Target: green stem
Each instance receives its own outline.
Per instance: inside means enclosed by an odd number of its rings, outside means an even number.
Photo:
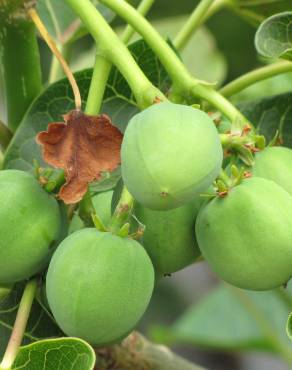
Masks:
[[[186,45],[191,38],[199,27],[200,27],[204,20],[208,10],[214,2],[216,0],[201,0],[200,2],[176,37],[173,43],[177,50],[182,50]]]
[[[192,83],[192,77],[175,52],[162,37],[152,26],[147,20],[136,11],[136,9],[126,2],[122,0],[100,0],[100,2],[109,7],[132,26],[146,41],[157,55],[167,71],[172,80],[176,86],[176,90],[181,91],[185,91],[186,86],[190,86]]]
[[[272,64],[257,69],[245,74],[238,78],[221,88],[220,93],[226,97],[228,97],[236,94],[248,87],[258,82],[269,78],[274,76],[288,72],[292,72],[292,62],[286,61],[276,63]]]
[[[148,13],[152,6],[155,0],[142,0],[137,9],[138,13],[144,16]],[[126,44],[128,44],[135,32],[135,29],[130,25],[128,23],[124,31],[121,40]]]
[[[117,205],[111,220],[110,229],[113,232],[118,232],[122,226],[126,223],[133,208],[134,203],[134,199],[125,186],[124,185],[120,199]]]
[[[292,366],[292,351],[280,337],[276,334],[274,329],[266,318],[264,314],[259,307],[257,307],[254,303],[244,291],[230,286],[228,286],[240,300],[246,309],[255,320],[258,324],[259,328],[272,346],[290,366]]]
[[[15,131],[28,107],[34,99],[40,92],[42,87],[39,50],[38,50],[36,30],[33,24],[29,21],[21,17],[6,22],[1,19],[0,34],[0,48],[1,62],[3,70],[4,84],[4,89],[7,103],[8,121],[9,128],[13,131]]]
[[[20,302],[15,322],[10,338],[9,342],[7,347],[2,361],[0,365],[0,370],[10,370],[14,362],[21,344],[27,323],[32,305],[36,294],[38,283],[37,279],[33,279],[26,284],[21,301]]]
[[[92,115],[97,115],[100,111],[107,82],[111,68],[111,63],[100,54],[97,52],[94,68],[89,91],[86,104],[85,113]]]
[[[8,127],[1,121],[0,122],[0,144],[4,150],[5,149],[6,149],[12,137],[12,133]]]
[[[192,77],[176,53],[170,46],[152,26],[146,19],[142,16],[129,4],[122,0],[100,0],[101,3],[105,4],[135,28],[138,33],[143,37],[157,55],[167,71],[173,82],[174,95],[184,97],[189,99],[191,97],[198,97],[207,101],[228,117],[232,121],[237,120],[242,123],[243,127],[246,123],[246,120],[238,110],[227,100],[220,94],[213,89]]]
[[[192,95],[205,100],[215,107],[220,111],[227,117],[228,117],[231,122],[235,122],[236,121],[240,123],[241,127],[243,127],[248,124],[250,124],[248,121],[234,105],[227,100],[224,96],[217,92],[213,88],[197,84],[191,90]]]
[[[140,108],[145,108],[150,105],[158,98],[165,101],[165,98],[161,92],[154,86],[152,84],[138,66],[133,57],[125,45],[120,40],[90,0],[65,0],[76,14],[80,17],[84,24],[92,35],[99,46],[99,52],[102,53],[105,58],[117,66],[117,67],[126,79],[130,86],[134,94]]]

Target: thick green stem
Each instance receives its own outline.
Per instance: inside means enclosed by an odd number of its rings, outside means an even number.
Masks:
[[[201,0],[199,4],[195,9],[187,21],[174,40],[174,45],[178,50],[182,50],[186,45],[190,39],[201,25],[206,18],[205,17],[209,9],[214,2],[216,0]]]
[[[142,0],[137,9],[137,10],[141,15],[145,16],[148,12],[152,6],[155,0]],[[122,41],[126,44],[128,44],[135,32],[135,30],[131,25],[127,24],[122,36]]]
[[[117,67],[126,79],[130,86],[134,94],[140,108],[145,108],[150,105],[158,98],[165,100],[165,98],[161,92],[155,87],[152,84],[138,66],[133,57],[125,45],[120,40],[90,0],[65,0],[76,14],[80,17],[84,24],[92,35],[99,46],[99,52]]]
[[[220,111],[224,113],[231,121],[238,120],[243,126],[246,122],[246,120],[238,110],[227,100],[220,94],[213,89],[201,83],[191,76],[189,72],[173,49],[169,45],[145,18],[138,13],[131,5],[122,0],[100,0],[101,3],[105,4],[135,28],[137,32],[143,36],[143,37],[159,58],[167,71],[173,82],[174,95],[180,95],[187,98],[194,97],[198,97],[204,99],[214,106]]]
[[[146,41],[156,54],[164,66],[176,87],[176,90],[181,91],[185,91],[187,85],[188,89],[192,83],[192,77],[175,52],[162,37],[143,16],[138,13],[134,7],[122,0],[100,0],[100,2],[109,7],[132,26]]]
[[[2,361],[0,365],[0,370],[10,370],[14,362],[21,344],[27,323],[32,305],[36,294],[38,283],[37,279],[33,279],[27,283],[21,300],[19,306],[15,322],[9,342],[7,347]]]
[[[191,90],[192,95],[205,100],[215,107],[220,111],[227,117],[228,117],[231,122],[237,121],[243,127],[248,124],[250,124],[248,121],[234,105],[227,100],[224,96],[217,92],[213,88],[197,84]]]
[[[42,87],[39,50],[38,50],[36,30],[33,24],[29,21],[23,18],[18,18],[5,22],[1,20],[0,33],[0,49],[2,69],[4,81],[4,87],[7,104],[8,120],[8,125],[11,130],[15,131],[19,124],[24,114],[33,100],[40,92]]]
[[[3,149],[6,149],[12,137],[12,133],[8,127],[1,121],[0,122],[0,144]]]
[[[226,97],[228,97],[236,94],[248,87],[258,82],[283,73],[292,72],[292,62],[286,61],[276,63],[272,64],[257,69],[245,74],[238,78],[221,88],[220,93]]]

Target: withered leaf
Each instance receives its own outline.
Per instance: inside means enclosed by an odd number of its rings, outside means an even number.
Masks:
[[[64,169],[66,180],[59,193],[59,198],[63,200],[66,204],[71,204],[80,201],[87,190],[88,184],[93,181],[99,179],[104,171],[113,171],[120,164],[120,151],[123,134],[112,124],[110,119],[107,115],[91,116],[87,115],[78,110],[74,110],[63,116],[65,122],[54,122],[49,124],[47,131],[40,132],[37,136],[36,140],[42,147],[44,160],[49,164],[55,167]]]

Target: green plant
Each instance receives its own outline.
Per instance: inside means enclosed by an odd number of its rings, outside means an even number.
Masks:
[[[278,354],[291,366],[291,314],[284,334],[284,322],[292,308],[292,298],[290,288],[284,290],[292,274],[291,251],[292,240],[291,153],[292,142],[291,127],[292,96],[289,82],[292,70],[291,43],[291,0],[270,1],[200,0],[190,16],[154,20],[155,27],[145,17],[155,0],[142,0],[136,8],[125,0],[10,0],[0,0],[0,146],[0,336],[1,370],[34,369],[55,370],[56,366],[77,370],[109,369],[146,370],[202,370],[199,366],[184,360],[166,348],[152,344],[134,330],[142,317],[146,318],[159,308],[154,303],[166,295],[161,287],[169,275],[204,258],[213,271],[232,285],[219,286],[167,328],[154,329],[151,337],[167,344],[185,343],[227,350],[260,349]],[[222,35],[227,21],[237,16],[256,27],[255,46],[262,59],[258,60],[259,67],[242,75],[242,69],[235,71],[237,51],[245,49],[241,30]],[[170,312],[179,301],[174,283],[170,289],[172,297],[162,304]],[[112,21],[116,15],[127,23],[120,38]],[[180,13],[183,3],[170,1],[162,16],[172,7],[176,7],[173,13]],[[232,72],[227,74],[228,83],[220,87],[232,58]],[[252,99],[259,89],[263,98],[242,102],[242,96]],[[222,15],[225,23],[214,31],[213,16],[220,24]],[[148,314],[144,315],[154,288],[156,290]],[[48,62],[44,42],[49,47],[53,58]],[[91,68],[73,73],[77,67],[85,64]],[[217,48],[216,37],[220,48],[225,48],[228,61]],[[252,57],[242,61],[242,66],[249,65]],[[163,28],[167,30],[168,39],[162,36]],[[131,43],[136,32],[141,38]],[[159,278],[154,287],[154,270]],[[186,285],[182,291],[195,292]],[[254,291],[245,292],[235,286]],[[89,35],[84,43],[78,40]],[[276,97],[274,91],[284,93]]]
[[[63,241],[52,259],[49,267],[46,281],[48,302],[59,325],[67,335],[80,337],[97,346],[105,346],[125,337],[134,327],[143,314],[149,302],[152,293],[154,280],[153,268],[149,258],[144,250],[137,242],[130,239],[118,237],[108,233],[102,233],[92,229],[85,229],[74,233]],[[84,256],[84,246],[88,250]],[[109,331],[109,322],[111,327]]]
[[[121,150],[122,164],[122,175],[126,186],[133,195],[140,203],[149,208],[158,210],[174,208],[184,204],[209,187],[220,171],[223,154],[218,134],[211,119],[204,112],[190,107],[168,103],[161,103],[152,106],[132,118],[126,130]]]
[[[287,283],[290,278],[291,270],[290,248],[292,236],[290,232],[290,227],[292,199],[289,193],[272,181],[256,177],[244,180],[240,184],[228,190],[222,198],[217,197],[200,210],[196,223],[196,233],[199,245],[203,255],[212,267],[222,279],[242,289],[261,290],[272,289]],[[279,251],[276,258],[275,250]]]
[[[162,211],[155,211],[142,206],[138,203],[136,203],[134,211],[137,218],[145,226],[145,230],[143,234],[142,243],[151,258],[156,271],[159,274],[165,275],[173,273],[195,262],[200,255],[194,231],[194,226],[197,213],[202,203],[202,199],[198,197],[184,206],[172,210]]]
[[[61,218],[58,204],[55,199],[45,192],[36,180],[31,175],[21,171],[15,170],[5,170],[0,172],[0,191],[1,205],[0,216],[1,230],[0,253],[1,258],[0,279],[1,284],[6,283],[12,283],[24,280],[34,275],[46,267],[53,252],[60,234],[61,222]]]

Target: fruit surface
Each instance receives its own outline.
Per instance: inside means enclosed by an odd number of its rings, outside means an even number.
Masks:
[[[23,280],[35,274],[44,268],[50,257],[53,252],[53,245],[60,233],[61,221],[59,207],[55,199],[43,190],[37,181],[30,175],[24,172],[16,170],[4,170],[0,172],[0,236],[0,283],[11,283]]]
[[[263,151],[256,153],[255,159],[255,163],[252,169],[253,176],[262,177],[274,181],[292,195],[292,150],[288,148],[282,147],[266,147]]]
[[[167,274],[175,272],[194,262],[200,254],[195,235],[195,221],[200,206],[202,202],[201,198],[197,197],[196,199],[181,207],[172,210],[164,211],[157,211],[149,209],[138,204],[135,207],[135,214],[140,222],[146,226],[143,236],[143,244],[149,255],[158,274]]]
[[[254,177],[244,181],[239,185],[230,190],[225,198],[215,198],[200,210],[196,224],[196,233],[199,246],[203,255],[214,271],[224,280],[240,288],[255,290],[265,290],[274,288],[286,283],[292,275],[292,198],[289,193],[272,181]]]
[[[195,195],[208,188],[220,171],[223,156],[222,149],[218,133],[212,121],[206,113],[191,107],[170,103],[160,103],[150,107],[133,117],[127,127],[122,145],[122,174],[125,185],[137,201],[148,208],[156,210],[164,210],[178,207],[193,199]]]
[[[94,229],[87,228],[76,232],[68,237],[60,244],[51,261],[47,276],[47,294],[49,305],[58,324],[67,335],[80,337],[96,346],[102,346],[116,341],[124,337],[134,328],[146,309],[152,293],[154,282],[154,270],[150,259],[142,246],[137,242],[131,239],[119,237],[107,232],[102,233]]]

